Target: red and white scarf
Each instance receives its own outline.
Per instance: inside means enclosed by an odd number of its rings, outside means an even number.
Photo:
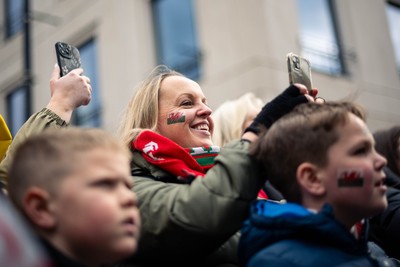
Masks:
[[[190,183],[193,179],[199,176],[204,177],[205,173],[212,167],[214,166],[214,159],[219,154],[220,148],[217,146],[213,146],[189,148],[185,149],[169,139],[150,130],[143,130],[132,143],[132,147],[142,153],[142,155],[146,161],[176,176],[178,180]],[[269,199],[265,192],[261,189],[258,195],[258,198]]]
[[[204,176],[208,169],[210,169],[214,164],[214,159],[218,154],[220,150],[219,146],[198,147],[185,149],[169,139],[149,130],[145,130],[139,134],[139,136],[132,143],[133,148],[142,152],[142,156],[150,163],[176,176],[181,180],[185,180],[199,176]]]

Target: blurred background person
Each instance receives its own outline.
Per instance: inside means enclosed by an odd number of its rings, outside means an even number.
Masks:
[[[388,255],[399,260],[400,258],[400,177],[400,126],[395,126],[390,128],[379,130],[374,133],[375,145],[376,151],[387,158],[387,165],[384,170],[386,175],[386,180],[385,182],[388,187],[388,190],[386,194],[388,201],[388,207],[385,211],[378,215],[373,217],[369,220],[370,224],[369,229],[369,239],[373,241],[383,248]]]
[[[227,143],[231,141],[240,139],[246,128],[250,126],[254,119],[263,107],[263,101],[252,92],[248,92],[236,99],[226,101],[217,108],[211,115],[214,121],[214,131],[212,137],[214,144],[222,147]],[[284,197],[267,181],[262,189],[257,197],[265,199],[276,200],[280,201]]]
[[[262,100],[254,95],[252,92],[248,92],[236,99],[227,101],[223,103],[211,114],[214,121],[214,132],[212,138],[215,145],[222,147],[227,143],[235,139],[240,139],[244,131],[251,123],[264,105]]]

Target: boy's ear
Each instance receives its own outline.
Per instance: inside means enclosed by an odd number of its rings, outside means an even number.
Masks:
[[[320,196],[324,194],[325,194],[325,188],[324,184],[318,175],[318,170],[317,166],[308,162],[304,162],[298,166],[296,174],[297,180],[299,184],[303,191],[306,191],[307,193],[316,197]]]
[[[50,206],[50,197],[48,192],[41,188],[37,187],[32,187],[27,190],[24,196],[22,204],[25,212],[31,222],[37,227],[44,229],[49,229],[55,226],[55,219]]]

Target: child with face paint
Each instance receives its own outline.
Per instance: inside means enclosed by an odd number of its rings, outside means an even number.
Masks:
[[[375,151],[373,138],[365,123],[362,108],[347,102],[329,102],[322,105],[311,103],[300,105],[293,111],[276,122],[251,148],[250,154],[264,166],[264,173],[287,200],[287,203],[278,203],[265,200],[256,201],[252,206],[250,218],[244,223],[239,248],[239,256],[244,266],[250,267],[267,266],[272,267],[279,266],[397,266],[378,246],[366,242],[365,237],[356,238],[349,230],[363,219],[381,213],[387,206],[384,166],[387,160]]]
[[[388,187],[387,195],[388,203],[388,208],[383,212],[373,217],[369,221],[369,239],[373,241],[383,248],[388,255],[397,259],[400,260],[400,179],[400,126],[394,126],[389,128],[376,131],[373,135],[375,140],[375,147],[378,152],[386,158],[388,163],[384,170],[387,177],[386,180],[386,184]]]

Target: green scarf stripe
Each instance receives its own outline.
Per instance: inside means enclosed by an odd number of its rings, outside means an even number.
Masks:
[[[199,165],[204,166],[213,165],[214,163],[214,161],[215,157],[204,157],[200,158],[195,158],[196,160],[199,164]]]
[[[196,161],[200,166],[208,168],[212,167],[214,164],[214,160],[216,156],[218,156],[220,149],[218,146],[211,146],[207,147],[199,147],[187,148],[186,150]]]

